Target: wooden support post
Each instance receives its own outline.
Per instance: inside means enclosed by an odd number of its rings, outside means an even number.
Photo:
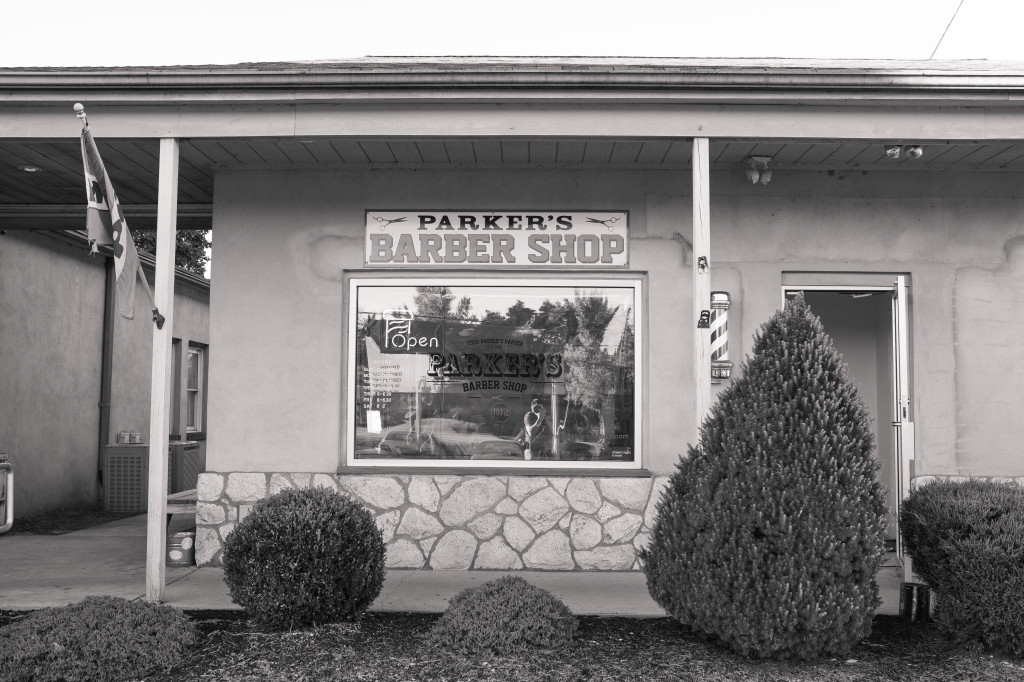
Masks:
[[[710,249],[710,197],[709,180],[710,170],[708,138],[694,138],[692,158],[693,210],[693,232],[692,237],[693,259],[693,324],[695,329],[694,344],[694,393],[696,428],[695,441],[699,439],[699,429],[710,408],[711,396],[710,343],[710,328],[700,326],[705,314],[710,315],[711,270]]]
[[[165,581],[166,523],[165,511],[168,481],[169,417],[168,409],[171,389],[171,358],[173,318],[179,145],[177,139],[162,139],[160,144],[156,250],[156,268],[154,286],[154,304],[162,313],[165,319],[162,329],[153,324],[153,334],[148,497],[147,522],[146,597],[149,602],[163,602]]]

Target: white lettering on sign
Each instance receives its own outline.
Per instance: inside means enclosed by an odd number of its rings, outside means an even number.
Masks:
[[[490,266],[628,267],[628,212],[579,212],[495,213],[412,211],[366,211],[365,264],[375,266]]]

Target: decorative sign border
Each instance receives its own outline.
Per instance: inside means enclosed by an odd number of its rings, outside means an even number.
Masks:
[[[365,218],[364,263],[371,267],[434,267],[449,268],[472,267],[601,269],[612,268],[629,268],[628,211],[505,211],[367,210]]]

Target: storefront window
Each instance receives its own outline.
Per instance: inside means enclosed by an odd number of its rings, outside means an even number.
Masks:
[[[563,466],[580,464],[616,467],[639,467],[638,336],[639,280],[446,280],[352,280],[350,334],[350,461],[354,464],[423,464],[485,466]]]

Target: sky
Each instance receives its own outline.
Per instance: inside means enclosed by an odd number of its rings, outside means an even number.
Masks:
[[[345,59],[372,56],[600,56],[724,58],[925,59],[955,59],[1024,60],[1020,28],[1024,23],[1024,2],[1013,0],[660,0],[518,0],[497,2],[482,0],[338,0],[270,2],[223,0],[151,2],[144,0],[99,0],[93,3],[64,0],[31,0],[3,3],[4,36],[0,44],[0,67],[61,66],[158,66]]]

